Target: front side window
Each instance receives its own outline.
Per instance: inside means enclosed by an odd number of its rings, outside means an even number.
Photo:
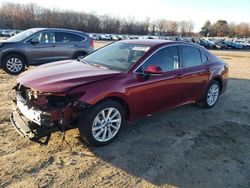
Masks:
[[[103,66],[112,69],[120,70],[122,71],[126,71],[136,63],[150,48],[149,46],[138,44],[122,42],[116,42],[100,49],[87,56],[82,60],[85,62],[94,65],[99,66]]]
[[[55,43],[55,33],[53,32],[42,32],[40,33],[39,33],[32,38],[40,43]]]
[[[179,68],[179,61],[178,50],[177,46],[172,46],[170,47],[166,47],[160,50],[155,53],[144,63],[141,66],[137,71],[138,72],[144,72],[147,67],[151,65],[153,65],[159,67],[160,67],[163,72],[170,71],[174,70]]]
[[[8,39],[7,40],[7,41],[12,42],[18,42],[28,38],[29,37],[35,33],[39,31],[39,29],[30,29],[26,30],[17,34],[13,36]]]
[[[197,48],[190,46],[183,46],[181,47],[182,51],[182,60],[184,65],[182,66],[186,67],[190,67],[197,66],[202,64],[200,50]]]

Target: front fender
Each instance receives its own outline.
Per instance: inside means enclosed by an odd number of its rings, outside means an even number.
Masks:
[[[109,98],[119,98],[124,101],[128,101],[129,100],[127,96],[122,93],[114,92],[110,92],[95,94],[88,92],[83,95],[83,96],[79,98],[79,101],[84,102],[89,104],[94,105],[103,100]]]
[[[80,86],[70,91],[71,94],[76,93],[84,93],[79,99],[79,101],[87,103],[91,105],[94,105],[103,100],[107,98],[111,98],[114,97],[119,98],[129,104],[127,105],[130,106],[129,103],[129,99],[128,95],[121,85],[111,84],[113,83],[108,80],[104,82],[102,82],[102,81],[84,85],[82,86]]]

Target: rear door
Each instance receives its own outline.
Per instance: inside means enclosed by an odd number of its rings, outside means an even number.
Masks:
[[[182,72],[180,78],[182,82],[184,89],[182,100],[183,103],[188,103],[190,102],[199,100],[204,94],[206,90],[207,83],[211,74],[211,70],[209,68],[209,64],[207,63],[208,59],[206,55],[203,51],[196,47],[187,45],[181,45],[180,48],[181,60]]]
[[[72,59],[75,53],[83,51],[84,47],[84,45],[83,41],[87,40],[86,39],[85,37],[75,33],[58,31],[58,32],[54,33],[56,34],[56,43],[58,51],[58,56],[62,58],[60,59]]]

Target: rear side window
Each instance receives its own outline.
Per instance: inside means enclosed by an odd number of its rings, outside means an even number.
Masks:
[[[190,67],[197,66],[202,64],[202,60],[201,53],[199,49],[191,46],[183,46],[181,47],[182,51],[182,60],[185,68],[186,67]]]
[[[56,35],[56,42],[61,42],[65,43],[70,42],[80,42],[84,40],[85,38],[85,37],[75,34],[71,33],[61,32],[57,32]]]

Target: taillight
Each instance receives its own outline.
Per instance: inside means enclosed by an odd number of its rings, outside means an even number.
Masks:
[[[94,48],[94,42],[92,38],[91,38],[90,42],[90,46]]]

